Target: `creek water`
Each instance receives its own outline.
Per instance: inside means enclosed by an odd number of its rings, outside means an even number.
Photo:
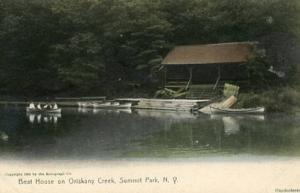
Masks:
[[[250,115],[239,116],[192,114],[188,112],[174,112],[147,110],[106,110],[63,108],[61,114],[27,114],[24,106],[0,106],[0,158],[11,159],[102,159],[132,159],[149,158],[153,159],[160,158],[189,158],[238,156],[257,157],[264,156],[287,157],[296,157],[300,156],[300,115],[280,114]]]

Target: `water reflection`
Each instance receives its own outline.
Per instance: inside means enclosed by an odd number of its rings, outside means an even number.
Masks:
[[[79,113],[88,113],[92,111],[92,109],[90,108],[79,107],[78,110]]]
[[[127,113],[131,114],[132,113],[132,109],[128,108],[129,109],[105,109],[95,108],[91,108],[79,107],[77,110],[78,113],[86,114],[90,113],[94,114],[109,113]]]
[[[240,129],[240,125],[238,121],[238,120],[233,117],[223,117],[222,119],[224,126],[224,131],[226,135],[231,135],[239,133]]]
[[[193,114],[189,112],[176,111],[158,110],[148,110],[136,109],[135,112],[139,115],[143,117],[151,117],[160,119],[164,119],[181,120],[192,119],[196,119],[196,115]]]
[[[57,124],[58,120],[62,117],[61,114],[62,113],[46,113],[42,114],[38,113],[27,113],[27,117],[28,117],[30,123],[34,124],[35,123],[50,123]]]
[[[61,115],[46,116],[42,114],[26,114],[23,108],[5,109],[0,109],[1,113],[0,122],[0,156],[4,156],[5,152],[21,157],[58,159],[67,157],[75,159],[94,158],[105,158],[152,157],[193,157],[230,154],[230,155],[243,154],[255,155],[300,156],[300,117],[284,114],[260,116],[229,116],[225,115],[211,116],[199,114],[195,115],[188,113],[146,110],[138,110],[128,111],[120,110],[88,109],[84,111],[73,108],[64,108]]]
[[[246,115],[247,114],[243,115],[225,115],[219,114],[217,115],[210,115],[210,118],[214,120],[219,120],[223,118],[224,117],[231,117],[237,120],[249,120],[264,121],[265,119],[265,115],[250,115],[252,114]]]
[[[7,142],[9,138],[9,137],[5,132],[1,131],[0,132],[0,140],[5,141],[3,142]]]
[[[224,131],[225,135],[231,135],[238,134],[240,130],[240,123],[241,123],[248,120],[263,121],[265,120],[265,115],[229,115],[231,116],[225,115],[212,115],[209,117],[213,120],[222,120],[223,124]]]

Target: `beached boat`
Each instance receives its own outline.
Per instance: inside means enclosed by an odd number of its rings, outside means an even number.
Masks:
[[[94,103],[93,106],[95,108],[109,108],[120,109],[127,108],[131,108],[132,104],[133,103],[127,103],[121,104],[118,102],[105,102],[103,103]]]
[[[77,102],[78,106],[78,107],[82,107],[83,106],[83,102]]]
[[[264,107],[248,108],[237,109],[225,108],[216,107],[210,106],[211,113],[214,114],[261,114],[265,112],[265,108]]]
[[[102,108],[111,107],[112,106],[111,102],[105,102],[101,103],[93,103],[93,107],[96,108]]]
[[[88,108],[93,107],[93,103],[91,102],[79,102],[78,105],[80,108]]]
[[[26,107],[26,111],[30,113],[61,113],[61,108],[58,108],[57,104],[51,105],[47,104],[42,107],[41,104],[36,105],[36,106],[32,103],[30,103],[29,107]]]
[[[119,108],[131,108],[132,107],[132,103],[123,103],[125,104],[121,104],[120,103]]]

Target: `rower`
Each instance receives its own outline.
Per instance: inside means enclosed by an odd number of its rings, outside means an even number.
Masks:
[[[41,110],[42,108],[41,109],[41,105],[40,102],[37,106],[37,108]]]
[[[29,106],[30,109],[35,109],[35,107],[34,103],[30,103]]]
[[[53,109],[58,109],[58,107],[56,103],[54,103]]]

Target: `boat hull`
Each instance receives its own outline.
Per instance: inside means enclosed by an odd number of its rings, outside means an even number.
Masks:
[[[32,109],[27,107],[26,110],[28,113],[61,113],[61,109],[60,108],[58,109]]]
[[[110,109],[122,109],[131,108],[132,104],[130,103],[121,104],[117,103],[101,103],[103,104],[99,103],[101,104],[93,104],[93,107],[96,108],[105,109],[103,108]]]
[[[211,105],[210,109],[212,114],[263,114],[265,112],[265,108],[264,107],[250,108],[238,109],[222,108],[212,107]]]

